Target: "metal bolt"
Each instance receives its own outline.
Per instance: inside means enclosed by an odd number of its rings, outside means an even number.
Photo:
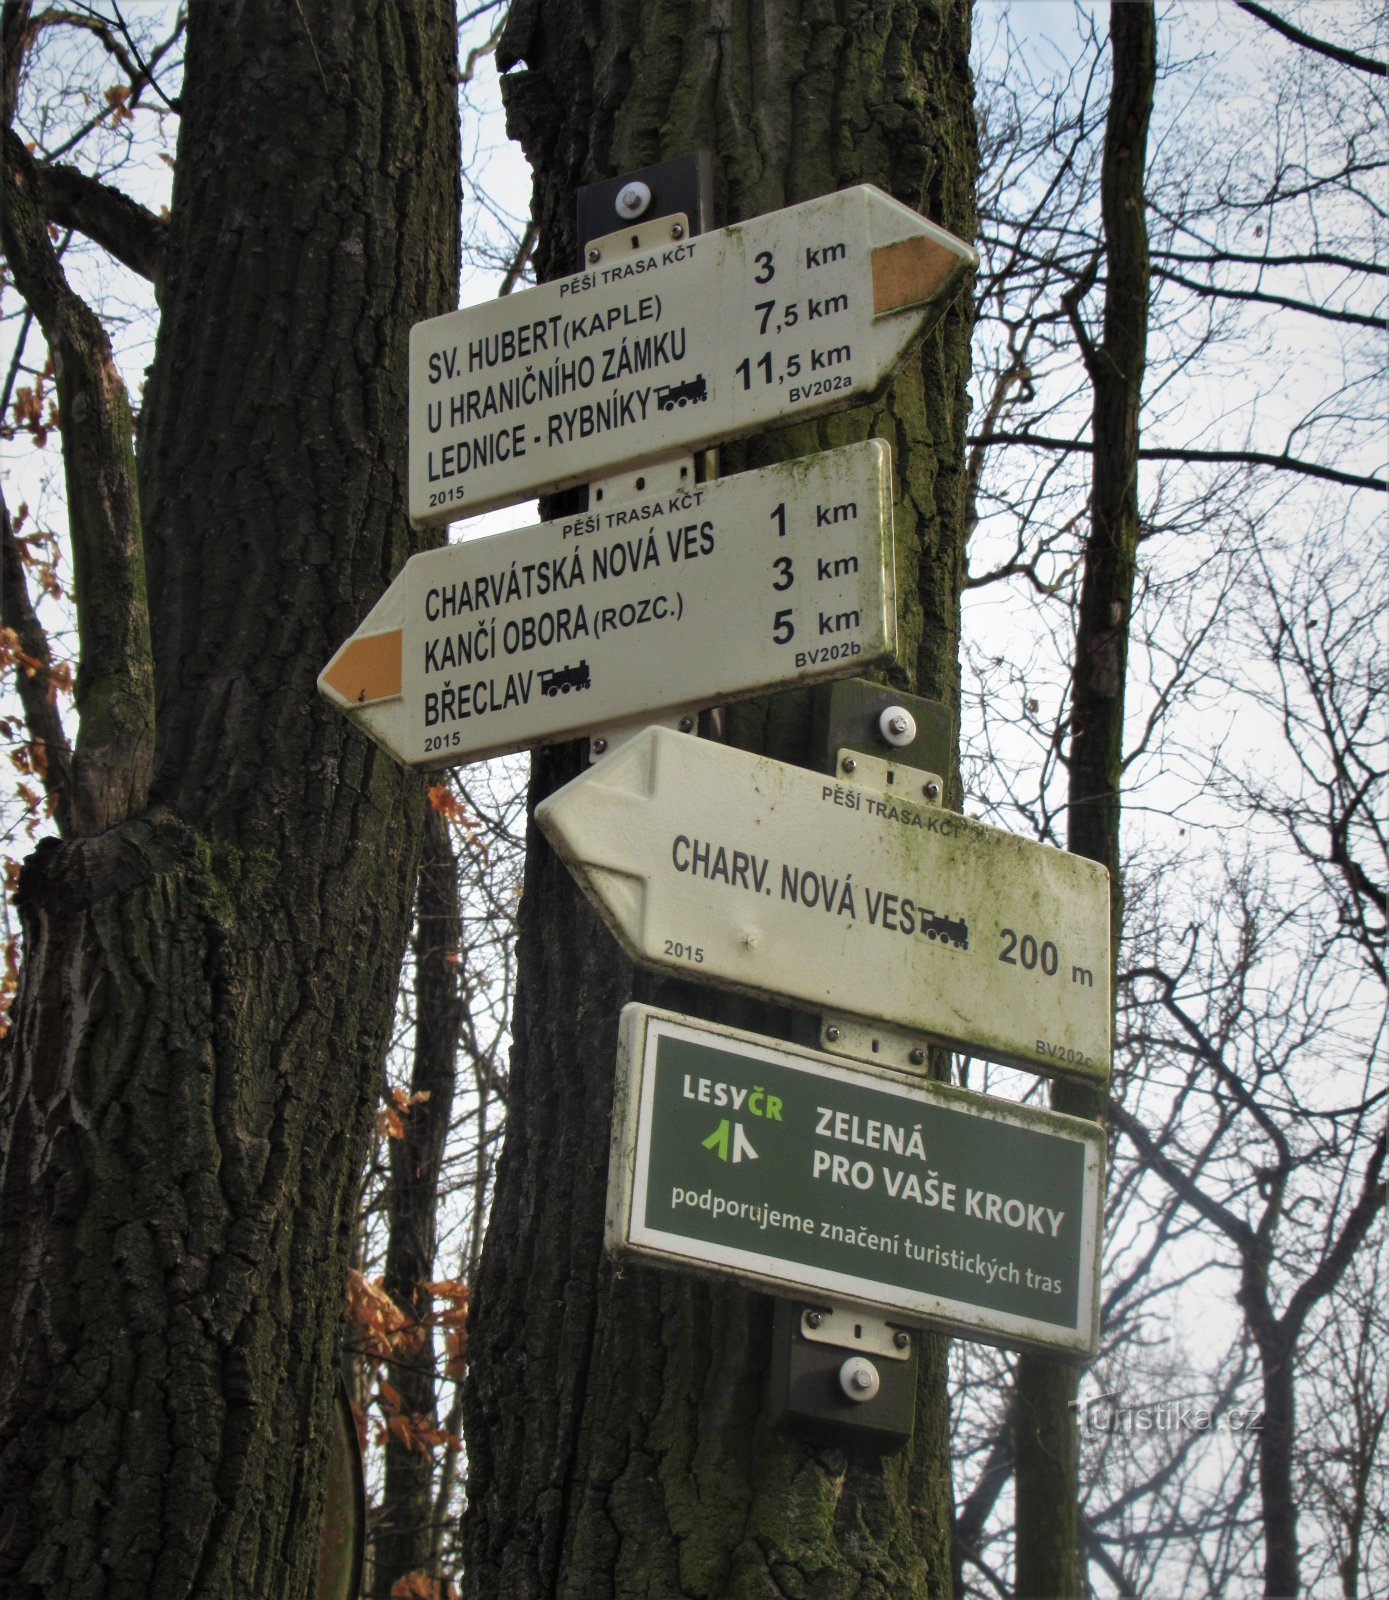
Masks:
[[[681,240],[684,236],[684,228],[679,222],[672,224],[671,231],[671,237],[676,240]]]
[[[605,738],[597,737],[592,740],[592,746],[594,753],[600,755],[604,753],[608,746],[608,742]]]
[[[615,202],[615,209],[620,216],[630,220],[642,216],[650,206],[652,196],[649,186],[639,181],[633,181],[625,186],[618,195]]]
[[[917,728],[916,720],[904,706],[890,705],[881,712],[878,726],[880,735],[887,744],[900,748],[910,743],[916,738]]]
[[[828,1041],[835,1042],[839,1040],[842,1031],[836,1026],[832,1025],[825,1028],[825,1036]]]
[[[903,1330],[896,1330],[893,1337],[894,1347],[900,1350],[908,1348],[910,1344],[910,1336]]]
[[[860,1403],[866,1402],[876,1397],[880,1387],[880,1378],[876,1367],[863,1357],[854,1356],[845,1361],[840,1368],[839,1379],[842,1390],[851,1399]]]
[[[856,770],[857,764],[855,757],[850,756],[845,758],[842,764],[844,772],[851,773]]]
[[[924,1064],[926,1058],[924,1050],[919,1047],[911,1049],[909,1057],[910,1063],[917,1066]]]
[[[597,263],[601,258],[601,251],[595,246],[590,246],[586,253],[589,264]]]
[[[939,783],[933,781],[925,783],[924,792],[927,798],[931,800],[938,799],[941,791]]]
[[[688,716],[684,716],[679,719],[679,727],[680,731],[688,733],[694,728],[694,719]]]
[[[823,1321],[822,1313],[812,1310],[805,1313],[805,1319],[806,1325],[814,1329],[818,1329],[821,1325]]]

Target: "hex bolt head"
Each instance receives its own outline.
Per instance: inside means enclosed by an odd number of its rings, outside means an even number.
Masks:
[[[915,739],[917,732],[917,725],[914,717],[906,708],[898,705],[892,705],[883,710],[879,718],[879,733],[882,739],[890,745],[899,748],[909,744]]]
[[[615,209],[618,215],[627,220],[632,220],[643,215],[650,206],[652,197],[649,185],[635,180],[624,186],[617,196],[615,202]]]
[[[874,1364],[861,1356],[850,1356],[839,1368],[839,1380],[841,1388],[847,1397],[858,1403],[865,1403],[876,1397],[880,1388],[880,1376]]]

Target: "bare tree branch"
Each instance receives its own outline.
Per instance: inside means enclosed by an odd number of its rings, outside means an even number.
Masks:
[[[81,723],[72,765],[71,814],[73,833],[83,836],[104,832],[145,805],[155,744],[153,666],[130,405],[105,330],[85,302],[70,289],[48,237],[39,172],[13,130],[5,129],[0,235],[16,286],[38,321],[54,355],[81,644],[76,701]]]
[[[1140,460],[1167,460],[1191,463],[1226,463],[1267,466],[1351,487],[1389,490],[1389,480],[1347,472],[1296,458],[1286,453],[1278,454],[1248,450],[1232,451],[1197,449],[1167,449],[1144,446],[1138,452]],[[982,435],[971,435],[967,442],[971,445],[1015,444],[1068,453],[1091,454],[1094,448],[1088,441],[1064,439],[1025,431],[1013,432],[1004,430]]]
[[[4,495],[0,489],[0,624],[16,633],[22,655],[37,664],[28,668],[23,661],[16,666],[16,685],[35,757],[35,767],[54,806],[53,818],[61,836],[69,836],[71,829],[71,751],[59,714],[50,679],[51,659],[47,637],[30,602],[21,552]]]
[[[1240,1252],[1252,1247],[1253,1233],[1248,1224],[1210,1196],[1175,1162],[1165,1155],[1138,1119],[1118,1104],[1111,1103],[1110,1119],[1134,1144],[1143,1160],[1182,1198],[1231,1241]]]
[[[1378,329],[1384,326],[1383,317],[1324,306],[1262,291],[1246,290],[1201,283],[1171,271],[1155,268],[1153,275],[1189,291],[1202,298],[1242,301],[1272,306],[1305,314],[1327,320]]]
[[[42,185],[44,207],[51,221],[84,234],[154,286],[158,300],[162,284],[162,270],[168,223],[123,193],[65,164],[37,168]]]
[[[1307,34],[1254,0],[1233,0],[1237,7],[1260,20],[1280,35],[1299,45],[1338,63],[1375,76],[1385,76],[1389,69],[1386,64]]]
[[[19,78],[23,62],[34,33],[30,18],[32,0],[6,0],[0,16],[0,127],[9,128],[12,124],[16,108]]]
[[[508,266],[503,281],[498,290],[498,297],[510,294],[524,275],[538,238],[538,228],[533,218],[528,220],[524,233]]]
[[[1372,276],[1389,276],[1389,265],[1320,250],[1313,250],[1291,255],[1251,254],[1218,249],[1213,246],[1201,254],[1172,250],[1153,251],[1153,261],[1176,262],[1192,265],[1210,265],[1215,264],[1246,265],[1261,268],[1324,266],[1339,267],[1347,270]]]
[[[981,1548],[980,1542],[986,1525],[1000,1494],[1013,1472],[1015,1463],[1014,1426],[1010,1407],[1000,1420],[994,1432],[984,1465],[971,1491],[959,1507],[952,1528],[953,1563],[958,1576],[965,1561],[977,1561]]]
[[[1371,1152],[1360,1196],[1344,1222],[1332,1246],[1309,1277],[1303,1280],[1291,1297],[1281,1321],[1293,1337],[1299,1331],[1313,1305],[1333,1290],[1366,1237],[1375,1217],[1386,1204],[1386,1193],[1383,1172],[1386,1153],[1386,1135],[1382,1130]]]

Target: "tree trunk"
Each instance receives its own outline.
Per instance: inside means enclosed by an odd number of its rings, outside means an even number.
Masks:
[[[1259,1439],[1259,1477],[1261,1513],[1265,1546],[1264,1593],[1266,1600],[1287,1600],[1300,1594],[1300,1565],[1297,1506],[1294,1489],[1295,1413],[1294,1369],[1296,1340],[1277,1324],[1267,1303],[1258,1308],[1260,1315],[1251,1314],[1255,1297],[1252,1293],[1241,1297],[1259,1350],[1263,1407]]]
[[[426,811],[416,908],[414,1057],[403,1136],[389,1143],[390,1183],[387,1205],[388,1236],[383,1288],[413,1322],[416,1339],[387,1363],[386,1378],[399,1395],[403,1412],[437,1423],[434,1331],[428,1326],[434,1298],[422,1285],[434,1276],[441,1174],[454,1097],[457,1049],[465,1013],[458,962],[463,939],[458,867],[446,819],[430,806]],[[372,1541],[373,1591],[378,1600],[388,1600],[395,1581],[410,1573],[428,1571],[435,1551],[432,1453],[391,1439],[386,1446],[384,1480]]]
[[[1110,13],[1112,80],[1101,174],[1105,288],[1102,341],[1091,345],[1080,320],[1078,298],[1071,314],[1092,383],[1093,466],[1090,531],[1086,542],[1072,690],[1068,785],[1068,849],[1108,868],[1111,888],[1111,978],[1122,926],[1120,855],[1121,788],[1127,655],[1139,536],[1138,449],[1148,316],[1149,271],[1144,174],[1156,68],[1156,27],[1152,1],[1115,0]],[[1024,1597],[1061,1597],[1080,1593],[1077,1369],[1040,1354],[1021,1355],[1016,1375],[1017,1594]],[[1054,1108],[1087,1119],[1104,1119],[1107,1094],[1088,1085],[1055,1084],[1051,1097]]]
[[[453,16],[442,0],[207,2],[192,7],[161,325],[140,428],[140,506],[126,534],[144,544],[155,671],[155,744],[149,802],[104,831],[40,847],[22,873],[25,964],[0,1078],[0,1278],[6,1297],[0,1408],[0,1591],[16,1597],[237,1598],[312,1593],[354,1196],[407,928],[422,799],[421,788],[318,701],[315,675],[417,543],[404,515],[407,328],[455,301],[458,188]]]
[[[634,995],[788,1037],[794,1025],[785,1013],[635,976],[550,849],[532,835],[521,911],[519,981],[506,1143],[473,1312],[465,1415],[471,1475],[464,1545],[469,1581],[478,1597],[745,1596],[776,1594],[946,1595],[949,1591],[951,1499],[943,1340],[924,1340],[915,1440],[900,1456],[818,1446],[767,1425],[764,1409],[773,1302],[761,1295],[653,1269],[611,1270],[601,1247],[618,1011]],[[573,270],[575,187],[702,147],[713,150],[719,222],[736,221],[864,180],[875,182],[961,236],[972,237],[975,152],[965,3],[727,7],[686,0],[580,8],[543,0],[518,8],[500,53],[503,68],[523,60],[528,70],[504,79],[512,124],[535,166],[542,277]],[[894,682],[956,703],[969,306],[960,302],[881,405],[819,426],[787,430],[721,453],[723,474],[878,433],[892,442],[897,473],[898,580],[905,644]],[[809,696],[792,693],[739,708],[728,724],[739,743],[809,765]],[[532,804],[579,771],[583,754],[573,745],[538,754],[533,765]]]

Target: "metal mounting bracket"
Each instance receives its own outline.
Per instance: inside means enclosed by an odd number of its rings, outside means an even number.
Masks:
[[[836,752],[835,773],[843,781],[883,795],[882,802],[868,802],[886,805],[895,796],[914,805],[940,806],[943,789],[942,774],[914,768],[894,759],[863,753],[851,747],[845,747]]]
[[[950,771],[953,758],[953,722],[949,708],[943,703],[903,692],[864,678],[839,679],[818,689],[815,698],[815,745],[827,771],[837,771],[846,751],[852,756],[882,756],[889,747],[896,761],[908,768],[938,774]],[[905,737],[884,726],[885,713],[905,712],[911,721]]]
[[[769,1371],[769,1411],[772,1424],[798,1427],[850,1445],[888,1451],[900,1448],[912,1436],[917,1382],[917,1339],[906,1329],[888,1325],[879,1314],[850,1307],[818,1306],[778,1299],[774,1306],[772,1355]]]
[[[643,496],[664,495],[678,495],[681,491],[693,488],[697,481],[695,459],[693,453],[683,452],[654,460],[610,478],[591,480],[588,486],[590,509],[610,505],[617,505]]]
[[[636,721],[613,725],[590,730],[588,736],[588,763],[592,764],[619,747],[648,727],[656,726],[668,728],[677,732],[692,734],[698,730],[700,719],[699,712],[692,711],[686,713],[657,716],[648,715]]]
[[[712,212],[712,166],[708,152],[701,152],[583,187],[578,196],[578,222],[583,271],[598,270],[627,256],[662,247],[705,230]],[[592,480],[588,485],[588,505],[591,510],[651,495],[676,495],[695,486],[701,474],[693,452],[676,452],[607,478]],[[594,763],[648,726],[657,725],[692,734],[698,729],[702,707],[693,707],[665,715],[589,730],[588,761]],[[705,451],[705,475],[714,456]],[[613,229],[613,220],[624,220],[627,225]]]
[[[583,251],[585,269],[601,268],[605,264],[620,260],[629,255],[667,247],[690,236],[689,218],[682,213],[645,219],[608,233],[585,244]]]
[[[908,1329],[890,1324],[876,1311],[844,1306],[806,1306],[801,1309],[800,1333],[808,1341],[897,1361],[909,1361],[912,1351],[912,1338]]]
[[[713,223],[713,169],[710,151],[698,151],[580,187],[577,194],[576,219],[581,248],[611,232],[615,221],[649,220],[682,215],[694,233],[705,232]]]
[[[925,1068],[928,1050],[933,1042],[926,1037],[855,1018],[823,1014],[820,1029],[820,1046],[830,1053],[869,1064],[889,1066],[900,1070],[921,1072]]]

